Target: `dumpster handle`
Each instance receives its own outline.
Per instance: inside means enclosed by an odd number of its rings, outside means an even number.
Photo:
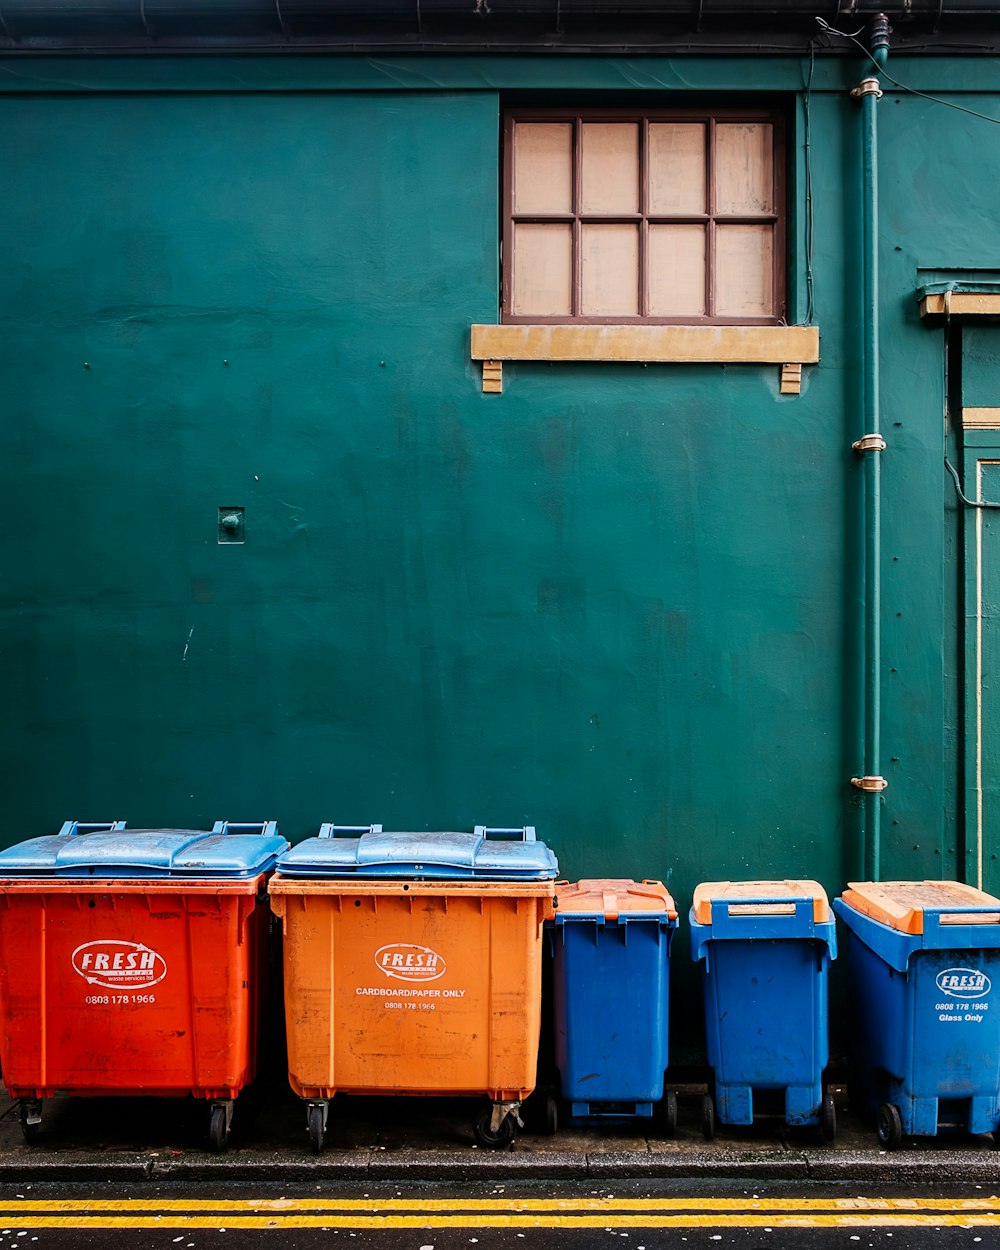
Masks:
[[[474,835],[487,840],[492,837],[499,839],[519,839],[525,842],[532,842],[536,840],[536,831],[534,826],[526,826],[518,828],[490,827],[478,824],[474,829]]]
[[[97,823],[82,823],[78,821],[65,821],[62,826],[58,836],[63,837],[76,836],[90,833],[103,832],[119,832],[126,830],[126,821],[120,821]]]
[[[965,907],[959,906],[923,907],[925,932],[929,921],[930,927],[939,929],[963,925],[963,917],[981,915],[1000,916],[1000,906],[979,905]]]
[[[1000,904],[981,904],[972,906],[943,905],[939,907],[923,907],[924,913],[938,916],[988,914],[995,914],[1000,913]]]
[[[815,901],[813,896],[767,895],[724,898],[717,898],[710,900],[713,913],[717,907],[725,908],[727,915],[737,918],[751,913],[731,910],[735,908],[742,908],[754,906],[777,905],[784,907],[786,911],[758,914],[781,915],[792,915],[797,907],[803,904],[813,905]]]
[[[720,937],[749,921],[758,925],[763,921],[786,925],[802,924],[806,927],[799,937],[816,936],[814,926],[824,923],[815,921],[815,899],[810,896],[802,897],[757,895],[750,897],[711,899],[711,924],[713,937]],[[784,909],[779,912],[759,913],[747,912],[742,909],[766,905],[780,905]]]
[[[213,826],[212,834],[259,834],[263,836],[277,836],[277,821],[242,823],[226,821],[216,821]]]
[[[711,899],[711,922],[697,922],[693,907],[691,913],[692,935],[691,957],[695,960],[708,959],[710,945],[717,940],[774,939],[791,937],[818,942],[828,948],[830,960],[836,957],[836,931],[833,918],[821,921],[815,919],[815,899],[811,896],[804,897],[784,896],[756,896],[750,897]],[[731,908],[780,903],[794,910],[775,913],[731,914]]]
[[[337,825],[333,823],[323,823],[320,828],[318,836],[322,838],[332,838],[340,834],[363,835],[367,833],[380,833],[384,830],[382,824],[356,825]]]

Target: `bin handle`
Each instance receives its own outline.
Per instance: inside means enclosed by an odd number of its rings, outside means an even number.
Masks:
[[[741,910],[734,911],[735,907],[741,909],[752,906],[779,905],[786,909],[780,912],[764,913],[775,915],[793,915],[798,904],[814,904],[813,896],[767,895],[711,899],[713,913],[716,907],[726,908],[726,914],[737,919],[749,914]]]
[[[815,902],[812,896],[790,896],[757,895],[744,897],[715,899],[711,900],[711,924],[717,935],[729,926],[741,927],[744,922],[759,922],[763,919],[777,922],[782,925],[797,922],[807,923],[810,928],[817,923],[814,918]],[[744,909],[766,905],[780,905],[782,910],[763,913],[753,913]]]
[[[1000,916],[1000,905],[952,906],[943,905],[939,907],[923,907],[925,919],[930,919],[939,926],[962,925],[964,916],[985,915]]]
[[[995,914],[1000,912],[1000,904],[985,905],[981,904],[973,906],[962,906],[944,905],[937,907],[924,906],[922,910],[927,914],[932,914],[938,916],[986,914]]]
[[[320,828],[318,836],[322,838],[333,838],[339,834],[361,836],[368,833],[380,833],[384,830],[382,824],[356,825],[337,825],[333,823],[323,823]]]
[[[474,830],[474,835],[483,839],[510,840],[520,840],[526,842],[536,842],[536,831],[534,826],[529,826],[509,828],[501,827],[488,827],[484,825],[475,825]]]
[[[221,835],[234,834],[258,834],[264,836],[277,836],[277,821],[243,823],[226,821],[216,821],[213,826],[212,833]]]
[[[119,832],[126,830],[126,821],[119,821],[96,823],[82,823],[78,821],[64,821],[58,836],[63,837],[77,836],[91,833],[106,832]]]

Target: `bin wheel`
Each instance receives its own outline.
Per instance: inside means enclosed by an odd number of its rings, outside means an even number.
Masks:
[[[878,1109],[876,1119],[876,1129],[879,1142],[888,1151],[897,1149],[902,1141],[902,1124],[899,1109],[892,1103],[883,1103]]]
[[[313,1104],[308,1107],[307,1118],[308,1134],[312,1152],[317,1155],[321,1153],[323,1149],[325,1132],[324,1119],[324,1109],[322,1105]]]
[[[675,1090],[666,1091],[662,1100],[654,1105],[654,1115],[657,1123],[663,1135],[668,1138],[672,1138],[676,1135],[678,1111],[677,1096]]]
[[[554,1094],[548,1093],[545,1097],[543,1131],[545,1135],[552,1136],[557,1133],[559,1122],[559,1110],[558,1101]]]
[[[227,1123],[227,1109],[224,1105],[216,1104],[211,1109],[209,1132],[209,1140],[212,1151],[217,1154],[224,1153],[227,1148],[229,1136],[229,1127]]]
[[[835,1105],[832,1095],[828,1093],[823,1097],[821,1108],[820,1123],[821,1134],[824,1141],[831,1142],[835,1139],[837,1126]]]
[[[702,1096],[701,1111],[702,1129],[705,1140],[710,1141],[715,1138],[716,1124],[714,1101],[710,1093]]]
[[[41,1125],[38,1121],[33,1122],[29,1122],[28,1117],[28,1108],[22,1103],[20,1110],[20,1122],[23,1138],[25,1143],[30,1146],[38,1145],[41,1135]]]
[[[474,1137],[479,1144],[489,1149],[501,1149],[509,1145],[514,1139],[516,1131],[516,1118],[512,1115],[507,1115],[501,1123],[498,1129],[494,1131],[491,1126],[493,1109],[491,1105],[483,1111],[477,1119],[474,1125]]]

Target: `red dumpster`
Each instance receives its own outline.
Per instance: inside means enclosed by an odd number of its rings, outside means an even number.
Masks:
[[[219,822],[212,831],[126,829],[122,824],[97,826],[68,822],[57,836],[32,839],[0,852],[0,1065],[6,1091],[21,1102],[21,1125],[29,1143],[38,1137],[42,1100],[61,1091],[83,1096],[120,1095],[192,1096],[211,1101],[210,1141],[216,1151],[226,1148],[235,1096],[254,1077],[269,920],[264,884],[277,854],[288,847],[272,823],[250,826]]]

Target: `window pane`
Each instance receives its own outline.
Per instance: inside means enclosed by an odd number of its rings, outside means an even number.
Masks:
[[[648,283],[649,315],[659,317],[705,315],[705,228],[698,225],[650,225],[648,242]]]
[[[715,133],[715,212],[721,214],[749,214],[773,212],[773,128],[770,124],[754,123],[718,123]]]
[[[568,225],[516,224],[514,230],[514,258],[512,308],[513,314],[542,316],[570,314],[572,310],[572,227]]]
[[[638,314],[638,227],[629,225],[584,225],[582,229],[582,304],[581,311],[584,316],[634,316]]]
[[[773,283],[773,226],[718,225],[716,231],[716,266],[715,283],[717,316],[773,316],[774,306]]]
[[[698,124],[651,123],[649,129],[649,214],[654,215],[674,215],[706,213],[706,172],[705,125]]]
[[[634,123],[583,123],[582,128],[582,213],[635,213],[639,211],[639,184],[638,125]]]
[[[572,212],[572,123],[516,123],[514,130],[514,180],[513,209],[516,214],[552,214]]]

